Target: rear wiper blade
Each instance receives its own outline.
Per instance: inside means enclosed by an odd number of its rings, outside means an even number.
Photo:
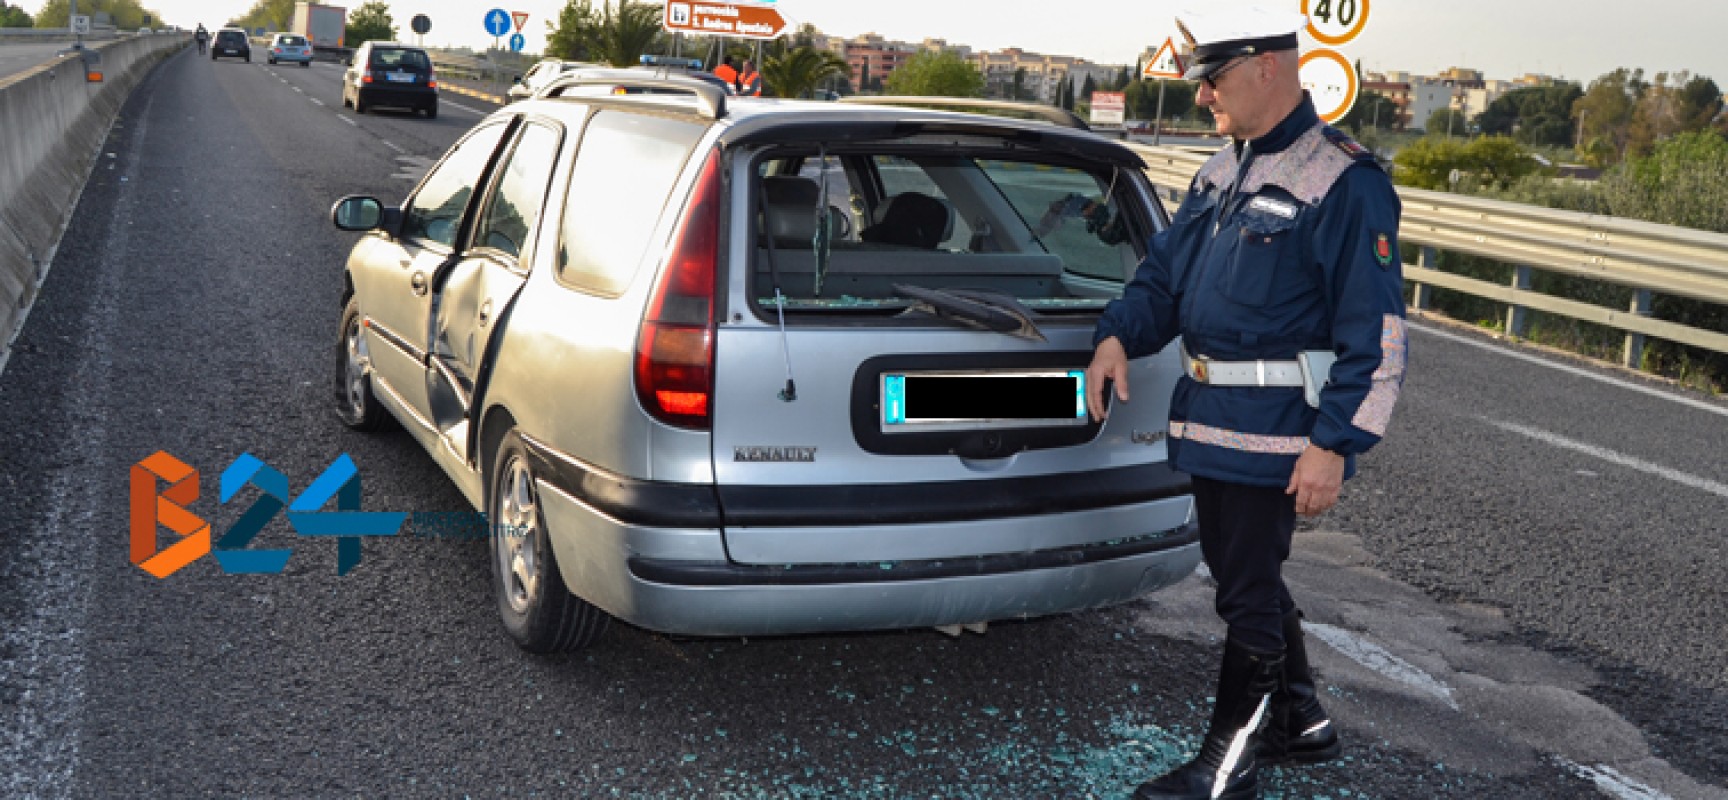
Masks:
[[[1034,313],[1008,295],[982,290],[953,289],[941,290],[903,284],[893,284],[894,294],[914,301],[908,311],[920,312],[978,329],[1004,333],[1039,342],[1048,341],[1033,320]]]

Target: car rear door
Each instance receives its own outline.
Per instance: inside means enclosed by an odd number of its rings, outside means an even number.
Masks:
[[[563,138],[562,126],[550,120],[534,119],[515,122],[490,182],[490,189],[477,207],[476,220],[462,256],[448,262],[433,278],[433,323],[428,332],[426,374],[430,419],[457,454],[466,453],[467,436],[462,424],[468,419],[476,386],[486,366],[490,347],[527,275],[540,218]]]

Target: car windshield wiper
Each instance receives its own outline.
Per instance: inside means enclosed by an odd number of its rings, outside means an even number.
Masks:
[[[969,327],[1002,333],[1041,342],[1048,341],[1033,321],[1034,313],[1009,295],[987,290],[953,289],[940,290],[905,284],[893,284],[895,294],[913,301],[908,311],[924,313]]]

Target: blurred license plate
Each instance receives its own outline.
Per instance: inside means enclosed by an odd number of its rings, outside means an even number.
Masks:
[[[880,391],[881,429],[885,432],[899,432],[1084,425],[1088,422],[1085,404],[1085,373],[1079,369],[1038,371],[907,372],[882,374]]]
[[[386,74],[387,79],[392,82],[411,83],[415,80],[415,75],[411,73],[391,72]]]

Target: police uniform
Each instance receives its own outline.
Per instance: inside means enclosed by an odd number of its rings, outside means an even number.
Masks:
[[[1321,122],[1306,92],[1297,108],[1259,139],[1229,142],[1198,171],[1169,228],[1157,234],[1122,297],[1106,307],[1094,343],[1117,337],[1130,359],[1156,353],[1181,336],[1186,372],[1171,401],[1168,446],[1173,466],[1193,476],[1203,556],[1217,584],[1216,610],[1230,628],[1212,727],[1198,759],[1230,788],[1222,796],[1254,796],[1254,760],[1229,762],[1231,737],[1267,731],[1258,744],[1274,757],[1318,761],[1338,755],[1337,737],[1316,698],[1301,641],[1299,615],[1281,576],[1295,524],[1295,498],[1285,493],[1299,454],[1313,446],[1344,456],[1346,479],[1355,473],[1354,459],[1383,437],[1405,373],[1406,336],[1396,233],[1401,206],[1388,178],[1365,148]],[[1238,58],[1297,47],[1287,14],[1270,30],[1240,34],[1241,25],[1196,47],[1188,79],[1204,78]],[[1202,770],[1192,764],[1142,788],[1137,797],[1220,796],[1197,784]]]

